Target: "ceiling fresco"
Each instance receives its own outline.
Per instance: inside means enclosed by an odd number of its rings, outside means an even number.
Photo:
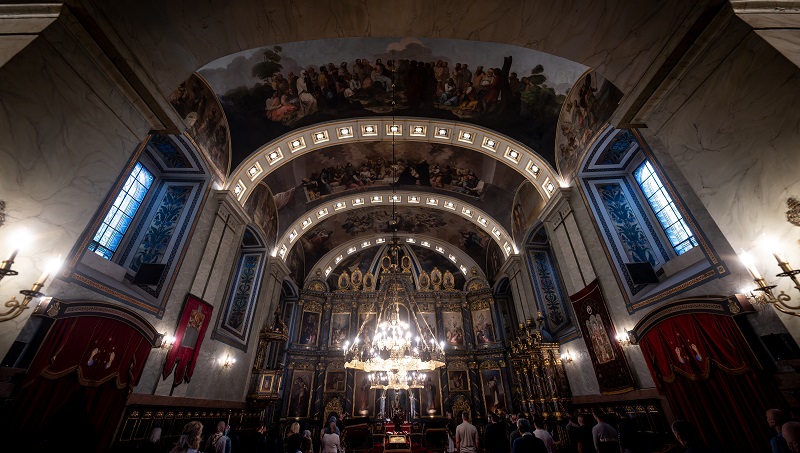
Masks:
[[[483,210],[501,224],[507,231],[511,230],[510,208],[516,189],[525,178],[517,171],[486,155],[455,146],[420,142],[400,142],[395,144],[394,152],[396,165],[392,168],[392,144],[388,142],[371,142],[334,146],[296,158],[268,175],[264,180],[275,194],[279,218],[280,234],[300,216],[312,209],[323,200],[349,193],[360,193],[369,189],[386,190],[395,180],[400,189],[418,189],[459,198]]]
[[[517,245],[520,246],[525,242],[524,234],[538,219],[538,217],[544,207],[546,202],[528,180],[524,180],[515,193],[512,211],[512,234]]]
[[[420,116],[472,122],[507,135],[531,147],[555,166],[554,147],[557,119],[566,94],[587,67],[562,58],[524,48],[500,44],[445,39],[387,38],[347,38],[334,40],[306,41],[244,51],[213,61],[198,71],[216,92],[226,113],[231,131],[233,166],[239,163],[260,146],[296,128],[335,119],[380,115]]]
[[[265,184],[261,183],[254,189],[252,194],[247,200],[244,207],[250,218],[261,230],[264,237],[265,244],[268,249],[274,248],[277,240],[277,223],[278,221],[275,202],[274,198],[270,190]]]
[[[360,209],[333,216],[320,223],[300,238],[300,243],[295,245],[287,258],[287,264],[291,270],[293,265],[304,265],[306,275],[312,271],[312,267],[329,251],[354,238],[366,233],[391,233],[388,223],[392,216],[391,207],[380,206]],[[455,214],[426,208],[401,206],[397,208],[398,232],[422,234],[433,237],[458,247],[480,265],[487,262],[487,252],[493,248],[500,249],[485,231],[481,230],[469,221]]]

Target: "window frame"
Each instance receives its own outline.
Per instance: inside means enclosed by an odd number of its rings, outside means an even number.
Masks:
[[[131,227],[136,225],[142,214],[141,207],[146,205],[152,197],[154,192],[152,189],[157,186],[162,177],[158,172],[154,172],[146,163],[142,157],[135,163],[133,168],[126,178],[119,191],[115,194],[114,199],[102,219],[99,226],[92,235],[87,246],[87,251],[95,254],[104,259],[117,264],[118,255],[117,253],[130,239],[130,235]],[[139,203],[125,228],[121,233],[120,239],[113,250],[95,240],[95,239],[103,227],[117,229],[106,223],[106,219],[116,210],[124,213],[124,210],[115,203],[120,199],[120,195],[124,193],[129,196],[128,192],[125,188],[128,182],[139,167],[150,175],[151,179],[149,186],[145,187],[146,191],[143,197],[137,202]],[[107,257],[103,254],[97,252],[98,246],[111,252],[111,256]],[[96,249],[91,249],[94,244]]]
[[[683,214],[650,160],[645,156],[641,159],[637,159],[637,162],[629,168],[629,174],[638,188],[638,193],[650,209],[652,216],[661,227],[662,237],[666,239],[666,243],[671,245],[672,252],[677,256],[683,255],[695,247],[699,245],[696,234],[688,225]],[[674,244],[667,231],[677,224],[686,232],[688,237]],[[678,219],[666,226],[658,214],[667,209],[671,209]],[[650,199],[655,197],[660,191],[667,202],[658,212]],[[644,182],[651,178],[657,183],[658,187],[649,197],[645,191]],[[650,174],[640,182],[637,173],[647,164]],[[679,247],[688,242],[689,247],[679,250]]]

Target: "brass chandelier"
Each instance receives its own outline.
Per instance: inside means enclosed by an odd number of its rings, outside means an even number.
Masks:
[[[411,275],[410,264],[401,266],[400,257],[401,245],[396,235],[398,227],[396,205],[392,202],[392,215],[387,227],[392,231],[392,239],[388,247],[387,255],[381,259],[382,266],[381,281],[386,289],[377,314],[377,321],[374,327],[368,325],[369,318],[365,318],[352,341],[344,343],[345,367],[369,372],[370,387],[381,389],[407,389],[424,387],[427,378],[426,371],[432,371],[445,365],[444,342],[437,343],[431,327],[423,317],[418,316],[419,310],[410,289]],[[397,176],[394,135],[392,135],[391,149],[392,153],[392,200],[395,200]],[[394,84],[392,84],[392,110],[395,106]],[[402,320],[401,309],[408,314],[408,320]]]

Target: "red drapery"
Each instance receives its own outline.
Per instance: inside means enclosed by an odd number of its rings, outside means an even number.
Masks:
[[[85,451],[102,451],[108,448],[129,394],[138,381],[151,347],[147,340],[135,329],[117,320],[88,316],[58,320],[51,328],[20,386],[21,390],[14,407],[14,422],[20,438],[25,440],[29,451],[36,451],[37,447],[51,451],[71,444],[64,444],[64,435],[75,436],[82,440],[77,444]]]
[[[769,452],[769,434],[764,418],[765,411],[777,402],[775,392],[755,374],[758,366],[736,324],[730,317],[707,314],[686,314],[662,321],[645,335],[640,344],[655,382],[666,396],[676,417],[694,422],[707,442],[721,447],[726,451]]]

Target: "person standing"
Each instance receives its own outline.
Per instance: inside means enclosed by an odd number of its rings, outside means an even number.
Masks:
[[[769,427],[777,432],[777,433],[774,437],[770,439],[770,444],[772,453],[788,453],[789,450],[785,440],[782,435],[782,425],[787,421],[784,412],[779,409],[769,409],[766,413],[766,417]]]
[[[544,429],[545,427],[544,419],[540,417],[534,417],[533,422],[535,429],[533,432],[533,435],[544,443],[548,453],[556,453],[557,449],[554,441],[552,437],[549,432]]]
[[[227,425],[225,421],[218,421],[216,428],[216,432],[210,436],[207,440],[206,446],[204,451],[207,453],[231,453],[231,441],[227,435]]]
[[[177,442],[170,453],[198,453],[202,442],[202,437],[203,426],[201,422],[197,421],[191,421],[185,425],[181,434]]]
[[[508,453],[510,450],[510,446],[506,431],[504,424],[500,423],[496,414],[490,413],[489,412],[488,417],[489,424],[485,427],[484,437],[487,453]]]
[[[592,427],[586,424],[586,416],[581,415],[577,417],[579,427],[578,428],[577,443],[578,453],[594,453],[596,452],[593,441]]]
[[[321,446],[320,453],[338,453],[341,451],[340,438],[337,433],[338,429],[336,426],[335,420],[329,422],[327,427],[323,433],[322,442]]]
[[[462,414],[462,422],[456,429],[456,436],[455,440],[457,453],[477,453],[479,446],[478,434],[477,430],[469,421],[469,413],[465,410]]]
[[[795,453],[800,453],[800,422],[790,421],[782,425],[781,433],[785,441],[790,452]]]
[[[617,430],[607,423],[607,419],[605,414],[599,410],[595,410],[593,414],[597,423],[592,429],[592,434],[594,447],[598,453],[616,453],[620,451],[619,448],[618,434]]]
[[[513,441],[512,453],[547,453],[547,449],[542,441],[532,434],[529,420],[522,418],[517,421],[518,428],[521,434],[520,437]]]

